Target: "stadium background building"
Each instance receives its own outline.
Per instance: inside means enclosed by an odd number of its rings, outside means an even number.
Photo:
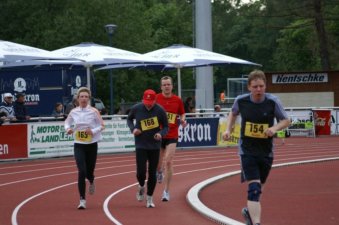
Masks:
[[[321,71],[317,72],[286,72],[282,73],[278,72],[265,72],[267,79],[267,92],[273,93],[279,97],[285,107],[339,107],[339,71]]]

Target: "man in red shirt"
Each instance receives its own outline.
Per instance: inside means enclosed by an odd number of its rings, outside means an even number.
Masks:
[[[169,201],[170,197],[169,192],[169,188],[173,172],[173,160],[178,140],[178,126],[179,128],[178,117],[182,126],[186,126],[185,113],[184,106],[181,98],[176,95],[172,93],[173,87],[173,83],[172,78],[168,76],[161,77],[161,88],[162,92],[158,94],[157,93],[156,102],[164,108],[167,114],[169,129],[167,135],[162,138],[161,148],[157,174],[157,179],[160,184],[164,178],[164,182],[165,188],[162,197],[162,201]],[[164,168],[165,176],[163,176],[163,170]]]

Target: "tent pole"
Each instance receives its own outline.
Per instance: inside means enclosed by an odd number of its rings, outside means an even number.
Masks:
[[[87,74],[87,85],[88,89],[92,90],[91,89],[91,81],[90,70],[90,66],[86,66]]]
[[[177,72],[178,86],[178,95],[181,99],[181,71],[180,67],[177,68]]]

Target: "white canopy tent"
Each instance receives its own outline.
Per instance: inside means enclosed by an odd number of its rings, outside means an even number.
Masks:
[[[0,61],[4,64],[2,65],[6,65],[6,63],[19,63],[24,61],[27,62],[30,60],[37,60],[42,59],[47,60],[45,59],[56,60],[69,59],[69,57],[62,56],[62,55],[38,48],[33,47],[12,42],[0,40]]]
[[[65,57],[75,58],[81,61],[73,63],[77,65],[82,65],[86,67],[87,71],[87,75],[88,85],[87,85],[90,89],[90,71],[93,66],[97,66],[101,65],[103,66],[111,64],[130,63],[146,63],[144,62],[151,63],[156,62],[159,60],[145,56],[141,54],[129,51],[93,43],[83,43],[76,45],[67,47],[52,51],[52,53],[60,54]]]
[[[171,65],[177,69],[178,89],[178,95],[181,96],[181,68],[188,67],[192,67],[209,66],[219,64],[243,64],[259,66],[261,65],[252,62],[221,54],[213,52],[187,46],[178,44],[175,45],[149,52],[143,55],[145,56],[159,60],[168,61]]]
[[[245,60],[213,52],[191,47],[183,45],[176,44],[168,47],[153,51],[144,54],[142,55],[155,60],[165,63],[146,64],[148,63],[134,64],[110,65],[103,67],[98,69],[127,68],[138,68],[143,67],[147,68],[158,67],[162,67],[162,69],[170,69],[177,68],[178,90],[178,94],[181,98],[181,69],[187,67],[192,67],[211,66],[215,65],[236,64],[240,64],[258,66],[262,65]]]

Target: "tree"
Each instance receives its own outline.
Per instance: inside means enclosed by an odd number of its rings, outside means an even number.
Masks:
[[[113,36],[113,46],[135,52],[143,53],[178,43],[192,46],[193,40],[193,23],[192,14],[194,0],[144,0],[140,1],[130,0],[72,0],[37,0],[33,1],[15,0],[1,0],[0,5],[0,14],[4,19],[0,20],[0,39],[21,43],[49,50],[56,49],[85,42],[94,42],[98,44],[109,45],[108,36],[103,28],[105,24],[113,23],[118,26]],[[253,0],[247,4],[240,4],[240,0],[215,0],[212,4],[212,13],[213,51],[262,64],[265,71],[323,70],[339,68],[337,61],[339,54],[339,0]],[[121,101],[130,102],[139,101],[145,88],[151,88],[159,90],[159,79],[164,73],[159,71],[136,69],[132,70],[124,69],[113,70],[115,78],[114,98],[114,105],[118,108]],[[254,67],[246,66],[233,65],[227,66],[214,67],[215,90],[218,92],[226,88],[227,77],[238,77],[249,72]],[[105,104],[109,106],[109,92],[108,71],[98,71],[94,73],[97,81],[97,97],[102,98]],[[182,69],[182,85],[184,89],[195,89],[194,73],[192,69]],[[165,73],[170,74],[176,81],[176,70],[170,70]]]
[[[300,18],[300,21],[296,21],[291,24],[291,28],[287,27],[281,31],[281,37],[277,40],[278,46],[274,54],[273,58],[276,66],[279,70],[283,71],[287,71],[318,70],[320,67],[320,60],[319,60],[317,48],[310,43],[315,43],[315,36],[311,34],[314,30],[309,26],[304,26],[304,24],[308,22]],[[298,29],[293,29],[296,27],[301,27]]]
[[[280,45],[275,53],[274,62],[277,66],[276,69],[287,69],[282,67],[281,64],[277,56],[284,57],[285,59],[289,58],[289,62],[296,61],[291,64],[299,65],[299,68],[288,68],[291,70],[299,69],[304,70],[311,68],[319,70],[331,70],[331,54],[336,54],[338,48],[330,49],[329,47],[328,40],[328,36],[332,36],[328,24],[332,19],[326,15],[330,15],[333,10],[330,6],[338,3],[337,0],[330,1],[316,0],[309,1],[305,0],[296,1],[288,0],[283,2],[275,0],[265,1],[266,3],[268,16],[280,18],[288,23],[283,27],[278,28],[284,36],[279,38],[278,42]],[[314,66],[314,59],[302,66],[298,61],[300,57],[296,57],[296,55],[289,56],[288,53],[290,49],[294,50],[295,45],[299,45],[298,49],[303,49],[300,54],[303,55],[307,52],[318,59],[315,60],[320,62]],[[305,43],[298,42],[300,38],[296,38],[297,33],[304,36]],[[285,52],[287,55],[283,56],[281,52],[285,47]],[[289,43],[293,46],[286,46],[286,43]],[[293,38],[289,40],[281,40],[287,38]],[[292,40],[298,41],[295,44]],[[292,34],[294,35],[285,35],[288,33]],[[293,31],[285,31],[288,29]]]

